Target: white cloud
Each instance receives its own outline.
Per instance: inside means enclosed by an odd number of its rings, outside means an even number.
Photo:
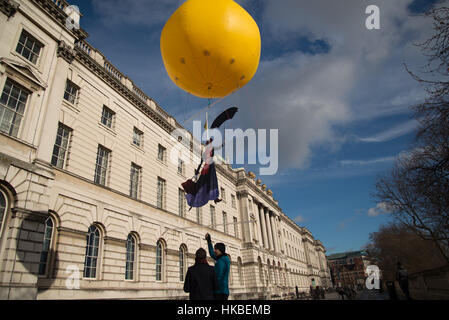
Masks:
[[[384,214],[388,214],[391,211],[386,203],[382,202],[379,203],[375,206],[377,207],[370,208],[367,213],[370,216],[376,216]]]
[[[298,215],[292,220],[297,223],[301,223],[305,221],[304,217],[302,215]]]
[[[353,165],[362,166],[371,165],[381,163],[390,162],[394,161],[397,157],[398,156],[387,156],[389,157],[384,157],[371,159],[365,160],[342,160],[341,159],[340,164],[344,166],[355,166]]]
[[[334,129],[334,125],[344,125],[351,121],[360,121],[394,114],[410,112],[408,107],[421,99],[421,88],[407,73],[403,66],[404,61],[413,65],[422,63],[422,53],[411,43],[430,34],[430,23],[424,21],[421,17],[409,16],[407,9],[412,0],[374,1],[381,9],[381,30],[367,30],[364,23],[367,16],[364,12],[367,4],[359,0],[341,2],[332,0],[310,1],[284,0],[267,0],[263,18],[263,25],[267,33],[278,40],[295,41],[299,35],[308,36],[310,40],[325,39],[330,45],[330,52],[312,55],[297,51],[262,63],[252,82],[239,93],[241,106],[240,125],[244,127],[279,128],[280,168],[304,169],[309,166],[311,147],[320,145],[335,150],[344,140]],[[390,139],[410,129],[406,126],[395,131],[388,132],[372,139]],[[375,161],[392,161],[393,156]]]
[[[368,137],[362,138],[358,137],[358,140],[364,142],[383,142],[391,140],[412,132],[416,130],[419,124],[416,120],[411,120],[391,128],[375,135]]]

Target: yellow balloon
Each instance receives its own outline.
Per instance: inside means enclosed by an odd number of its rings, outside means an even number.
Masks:
[[[249,82],[256,72],[259,64],[261,47],[261,40],[258,26],[249,13],[232,0],[188,0],[176,10],[166,23],[161,34],[160,44],[162,58],[169,77],[175,84],[193,95],[204,98],[212,98],[223,97],[242,87]]]

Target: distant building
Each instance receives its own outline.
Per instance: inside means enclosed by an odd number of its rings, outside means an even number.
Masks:
[[[332,282],[334,287],[351,286],[364,285],[366,277],[365,271],[367,266],[370,264],[365,251],[353,251],[349,252],[338,253],[327,256]]]

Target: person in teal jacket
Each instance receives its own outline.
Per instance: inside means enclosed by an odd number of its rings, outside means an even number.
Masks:
[[[214,294],[216,300],[227,300],[229,295],[229,290],[228,281],[230,269],[230,261],[229,256],[225,253],[226,248],[223,243],[216,243],[215,246],[212,246],[212,242],[209,233],[206,234],[206,239],[208,243],[208,247],[210,256],[215,260],[215,271],[218,282],[218,290],[215,291]]]

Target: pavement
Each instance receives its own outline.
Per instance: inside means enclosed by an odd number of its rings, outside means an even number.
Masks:
[[[381,293],[377,291],[379,290],[372,290],[364,289],[366,290],[358,291],[357,293],[356,300],[389,300],[389,297],[388,292],[383,291],[385,292]],[[342,300],[340,295],[336,292],[332,292],[330,293],[326,293],[325,300]],[[345,295],[345,300],[347,300],[347,298]]]

